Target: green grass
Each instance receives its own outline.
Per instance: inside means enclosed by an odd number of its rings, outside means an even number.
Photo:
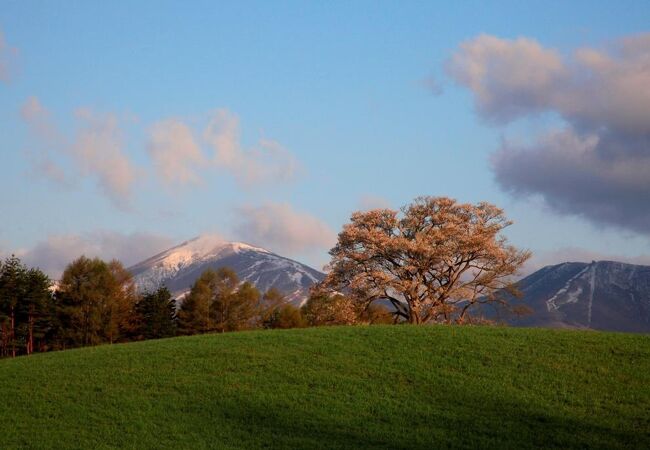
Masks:
[[[650,336],[628,334],[479,327],[445,327],[379,326],[248,332],[180,338],[75,350],[0,361],[0,448],[363,448],[542,448],[650,448]]]

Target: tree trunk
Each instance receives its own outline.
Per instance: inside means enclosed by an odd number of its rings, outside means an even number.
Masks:
[[[1,356],[7,356],[8,352],[8,333],[6,329],[6,325],[3,321],[1,331]]]
[[[411,310],[409,314],[409,323],[412,324],[420,324],[420,318],[417,312],[412,309]]]
[[[34,319],[33,314],[31,311],[28,318],[28,335],[27,350],[27,354],[30,355],[33,351],[33,331]]]
[[[11,310],[11,332],[10,336],[12,349],[12,357],[16,357],[15,336],[15,315],[14,308],[12,305]]]

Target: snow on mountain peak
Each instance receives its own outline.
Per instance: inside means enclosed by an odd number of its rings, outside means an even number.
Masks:
[[[273,253],[265,249],[240,242],[229,242],[216,235],[202,235],[167,250],[129,268],[134,277],[138,289],[143,292],[165,285],[169,288],[173,295],[181,297],[185,294],[200,275],[207,269],[217,269],[223,267],[229,267],[235,271],[241,280],[250,282],[263,292],[273,287],[285,294],[287,299],[299,305],[307,298],[310,287],[321,280],[324,275],[320,272],[296,261]]]
[[[264,253],[271,253],[264,249],[240,242],[229,242],[216,235],[202,235],[193,239],[187,241],[154,257],[157,261],[158,265],[170,268],[181,268],[186,266],[192,264],[217,257],[223,257],[235,253],[239,253],[243,251],[254,251]]]

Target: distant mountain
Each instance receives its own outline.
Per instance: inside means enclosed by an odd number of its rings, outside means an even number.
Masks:
[[[292,303],[299,305],[306,300],[310,286],[323,279],[324,274],[310,267],[293,260],[280,256],[265,249],[238,242],[227,242],[213,236],[206,235],[190,240],[135,265],[129,268],[140,290],[154,289],[165,284],[176,297],[185,295],[198,277],[207,269],[217,269],[221,267],[229,267],[235,270],[241,280],[253,282],[260,291],[264,292],[273,287],[283,292]]]
[[[533,309],[533,314],[509,321],[514,325],[523,326],[588,328],[602,330],[636,332],[650,332],[650,266],[631,265],[618,262],[602,261],[589,263],[575,263],[569,262],[544,268],[519,281],[519,288],[523,294],[523,303]]]

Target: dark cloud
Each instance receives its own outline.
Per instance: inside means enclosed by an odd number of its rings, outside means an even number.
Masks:
[[[539,195],[557,213],[581,216],[597,224],[616,226],[644,234],[650,234],[650,33],[621,39],[610,50],[578,49],[569,57],[563,57],[555,50],[545,48],[533,40],[523,38],[509,40],[483,35],[462,44],[448,64],[448,73],[459,83],[473,91],[477,112],[486,120],[495,124],[503,124],[522,117],[531,117],[546,112],[554,113],[564,119],[565,125],[523,144],[504,139],[500,149],[492,158],[492,165],[498,184],[505,190],[518,195]]]
[[[497,182],[503,189],[516,195],[540,195],[554,211],[563,214],[580,216],[597,224],[618,226],[643,234],[650,234],[650,154],[643,154],[635,150],[644,147],[650,149],[648,137],[639,137],[634,143],[629,137],[617,138],[608,134],[576,134],[573,129],[569,128],[561,132],[554,132],[540,138],[533,145],[518,145],[504,141],[499,151],[492,156],[492,166]]]

